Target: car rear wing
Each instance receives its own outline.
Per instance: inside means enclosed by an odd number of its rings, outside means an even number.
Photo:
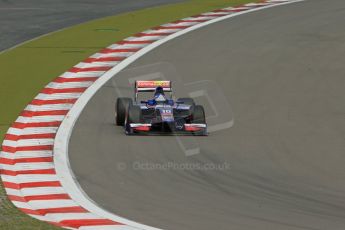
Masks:
[[[137,100],[138,93],[141,92],[155,92],[156,88],[160,86],[161,87],[162,87],[164,92],[168,92],[172,93],[172,82],[170,81],[148,81],[138,80],[136,81],[135,82],[135,99]]]

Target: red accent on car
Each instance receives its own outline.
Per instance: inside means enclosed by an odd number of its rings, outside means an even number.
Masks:
[[[193,132],[202,130],[204,128],[193,126],[185,126],[185,130],[188,131]]]
[[[150,127],[148,126],[140,126],[132,128],[136,131],[149,131],[150,129]]]

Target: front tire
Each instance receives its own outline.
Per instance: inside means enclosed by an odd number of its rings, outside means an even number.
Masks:
[[[133,102],[131,98],[117,98],[117,99],[115,107],[116,118],[115,119],[116,125],[121,126],[123,126],[125,122],[127,111],[129,107],[129,106],[133,104]]]
[[[197,106],[194,106],[192,113],[192,118],[191,123],[200,124],[206,124],[206,121],[205,114],[203,106],[199,105],[195,105]]]
[[[206,121],[205,114],[203,106],[199,105],[195,105],[197,106],[194,106],[193,111],[192,109],[191,123],[198,124],[206,124]],[[203,131],[197,131],[193,133],[193,135],[198,136],[207,136],[208,134],[206,129],[201,130]]]
[[[128,110],[128,114],[127,121],[129,123],[141,123],[142,119],[140,118],[142,117],[141,114],[141,108],[139,106],[131,105],[130,105]]]
[[[131,128],[130,124],[137,123],[141,123],[142,121],[142,117],[141,108],[138,106],[133,105],[129,105],[128,110],[128,112],[126,116],[125,125],[125,133],[128,135],[133,135],[134,133],[133,128]]]

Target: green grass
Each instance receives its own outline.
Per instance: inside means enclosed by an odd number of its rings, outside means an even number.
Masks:
[[[12,50],[0,54],[0,102],[1,106],[0,117],[0,141],[2,141],[4,134],[10,125],[24,108],[39,92],[45,85],[68,69],[87,57],[101,49],[115,42],[142,31],[156,26],[186,17],[221,8],[255,1],[245,0],[192,0],[182,3],[151,8],[137,11],[116,16],[108,17],[72,27],[49,35],[30,42],[20,46]],[[39,221],[33,219],[18,211],[7,199],[3,189],[0,185],[0,229],[36,229],[57,229],[57,228]]]

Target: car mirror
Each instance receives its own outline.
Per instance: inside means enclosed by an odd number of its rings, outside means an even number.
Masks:
[[[167,100],[167,104],[168,104],[172,106],[174,105],[174,101],[172,100]]]

